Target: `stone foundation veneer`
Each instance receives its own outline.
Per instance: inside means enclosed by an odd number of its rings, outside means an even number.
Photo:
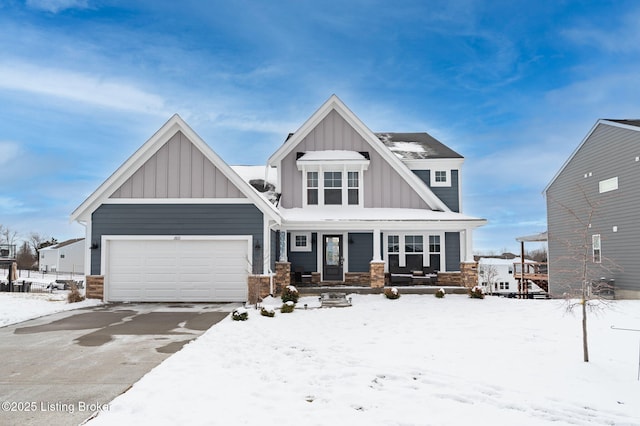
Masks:
[[[385,283],[385,275],[384,271],[385,263],[384,261],[370,261],[370,287],[375,288],[380,288],[384,287]]]
[[[438,272],[437,277],[437,286],[462,286],[462,276],[460,272]]]
[[[92,275],[94,276],[86,276],[86,292],[85,297],[91,299],[104,299],[104,276],[98,276]]]
[[[266,297],[270,294],[270,276],[266,275],[250,275],[248,278],[248,304],[255,304]]]

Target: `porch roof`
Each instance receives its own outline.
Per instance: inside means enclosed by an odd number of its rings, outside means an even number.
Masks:
[[[381,208],[346,208],[342,206],[326,206],[306,208],[280,209],[284,227],[294,227],[298,229],[305,226],[312,227],[358,229],[390,228],[397,229],[404,227],[408,228],[439,229],[470,229],[484,225],[487,220],[453,212],[446,212],[421,209]]]

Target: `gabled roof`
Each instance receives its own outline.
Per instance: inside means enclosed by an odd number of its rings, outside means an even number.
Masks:
[[[599,119],[561,167],[544,189],[542,194],[546,194],[550,187],[555,181],[590,137],[599,125],[606,125],[634,131],[640,131],[640,120],[636,119]]]
[[[88,220],[88,216],[102,204],[150,158],[178,132],[182,132],[195,147],[199,149],[206,158],[237,187],[240,192],[249,199],[265,214],[279,223],[280,217],[277,209],[262,197],[207,145],[200,137],[178,114],[174,114],[163,126],[130,157],[71,214],[70,221]],[[160,204],[163,199],[158,199]],[[186,198],[185,202],[190,199]]]
[[[290,135],[280,148],[268,159],[268,165],[278,166],[281,160],[285,158],[331,111],[335,111],[379,154],[390,164],[409,185],[413,187],[426,204],[435,210],[450,211],[444,202],[433,193],[429,187],[402,162],[378,137],[334,94],[294,133]]]
[[[463,158],[462,156],[425,132],[417,133],[400,133],[389,132],[385,133],[374,133],[391,151],[404,160],[427,159],[438,159]]]

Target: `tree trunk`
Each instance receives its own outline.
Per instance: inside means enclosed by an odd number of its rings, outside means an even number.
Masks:
[[[583,297],[582,302],[582,326],[583,348],[583,362],[589,362],[588,344],[587,333],[587,301]]]

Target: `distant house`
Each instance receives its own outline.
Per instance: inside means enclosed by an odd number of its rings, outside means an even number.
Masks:
[[[283,285],[303,279],[311,285],[333,285],[356,284],[374,287],[384,287],[385,275],[400,274],[425,279],[427,275],[461,283],[467,277],[462,270],[467,264],[474,273],[472,231],[487,221],[462,213],[461,188],[463,157],[426,133],[374,133],[334,94],[294,132],[289,135],[264,166],[228,166],[179,116],[175,115],[73,212],[71,217],[86,226],[88,292],[109,301],[245,301],[254,295],[251,285]]]
[[[586,279],[590,282],[614,282],[616,298],[640,298],[640,212],[640,120],[622,120],[600,119],[593,127],[553,178],[544,191],[547,203],[549,266],[549,280],[550,290],[553,295],[559,296],[581,285],[583,267],[586,266]]]
[[[39,269],[44,272],[72,273],[73,274],[84,274],[85,246],[85,238],[78,238],[65,241],[39,250]]]
[[[520,262],[519,258],[508,259],[487,257],[481,257],[478,261],[478,283],[483,289],[486,294],[494,294],[508,296],[514,296],[519,293],[518,284],[517,273],[519,273]],[[533,282],[529,280],[527,282],[527,293],[531,294],[540,293],[544,293],[544,290],[539,287]],[[534,263],[534,262],[525,258],[525,263]]]

